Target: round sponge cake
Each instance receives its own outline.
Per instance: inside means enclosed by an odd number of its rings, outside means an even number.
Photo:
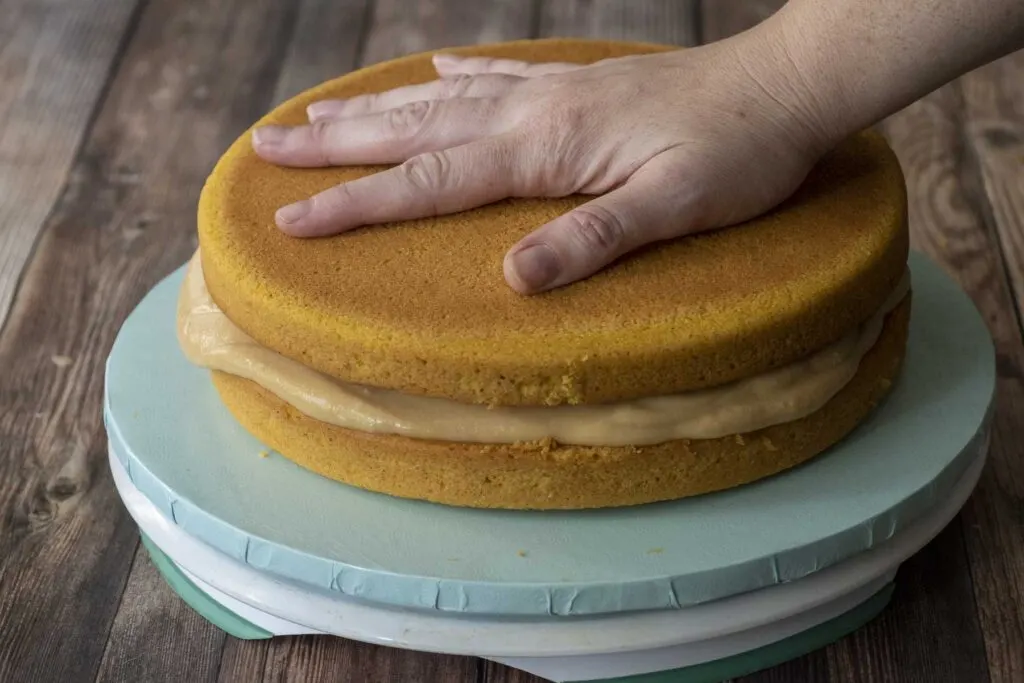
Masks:
[[[742,225],[678,240],[642,251],[582,282],[538,296],[517,295],[502,279],[502,260],[507,250],[532,230],[588,199],[580,196],[543,200],[513,199],[453,215],[368,227],[330,238],[294,239],[280,232],[273,221],[276,208],[380,169],[376,167],[293,169],[274,166],[255,156],[248,131],[222,156],[202,192],[198,218],[203,267],[210,293],[229,318],[262,345],[335,378],[411,393],[491,405],[543,405],[597,403],[681,392],[725,383],[789,363],[836,340],[875,313],[905,272],[908,245],[905,190],[898,162],[882,138],[870,132],[851,137],[821,161],[794,196],[776,210]],[[437,78],[427,53],[379,64],[335,79],[285,102],[258,123],[305,123],[305,106],[321,98],[343,98]],[[452,51],[535,61],[590,62],[609,57],[663,50],[664,46],[581,40],[519,41]]]
[[[241,136],[219,161],[200,196],[199,233],[203,275],[211,296],[229,319],[261,345],[338,380],[476,404],[519,406],[607,403],[719,386],[797,361],[845,336],[878,312],[904,277],[909,246],[904,183],[896,158],[880,136],[867,132],[852,137],[820,161],[794,196],[770,213],[738,226],[676,240],[643,250],[584,281],[535,297],[516,294],[502,279],[502,260],[508,248],[534,229],[589,198],[514,199],[447,216],[367,227],[334,237],[303,240],[287,237],[274,226],[276,208],[378,170],[380,166],[290,170],[264,162],[252,152],[249,132]],[[261,441],[316,473],[369,490],[461,506],[527,509],[585,508],[646,503],[711,492],[752,482],[808,460],[849,434],[889,391],[904,358],[911,304],[909,295],[885,316],[880,336],[860,362],[853,378],[819,410],[796,420],[718,439],[680,439],[644,446],[583,446],[545,441],[495,444],[449,442],[356,431],[317,421],[250,380],[215,370],[213,382],[231,413]],[[303,124],[307,104],[318,99],[349,97],[436,78],[428,53],[375,65],[321,85],[281,105],[257,123]],[[518,41],[451,51],[534,61],[592,62],[603,58],[669,49],[665,46],[585,40]]]

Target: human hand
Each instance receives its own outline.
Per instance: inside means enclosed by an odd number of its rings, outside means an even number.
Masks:
[[[321,101],[308,106],[309,125],[259,128],[253,134],[254,151],[272,163],[300,167],[360,164],[398,164],[391,169],[328,189],[307,200],[281,208],[275,218],[280,229],[294,236],[322,236],[376,223],[452,213],[511,197],[556,197],[578,193],[598,196],[533,232],[510,249],[503,264],[507,283],[522,294],[544,291],[585,278],[625,254],[650,243],[740,222],[771,209],[795,190],[818,157],[831,143],[798,79],[771,40],[754,31],[704,47],[609,60],[592,65],[537,64],[480,58],[434,57],[440,80],[346,100]]]

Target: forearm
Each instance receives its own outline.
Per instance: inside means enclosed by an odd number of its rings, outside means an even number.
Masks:
[[[857,130],[867,127],[968,71],[1024,47],[1024,0],[792,0],[763,25],[766,40],[773,44],[779,60],[793,80],[785,87],[805,100],[800,105],[812,118],[812,124],[832,143]]]

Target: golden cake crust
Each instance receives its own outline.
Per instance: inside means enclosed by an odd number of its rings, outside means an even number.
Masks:
[[[513,405],[601,402],[685,391],[720,384],[788,363],[835,340],[876,311],[905,270],[908,245],[905,189],[897,160],[881,137],[867,132],[853,137],[823,159],[794,197],[774,211],[740,226],[682,239],[639,253],[587,280],[553,292],[529,297],[516,294],[502,279],[502,259],[509,248],[529,232],[589,198],[508,200],[456,215],[369,227],[331,238],[299,239],[286,236],[274,226],[276,208],[383,167],[285,169],[257,158],[247,131],[225,153],[203,189],[198,216],[200,245],[208,287],[226,315],[260,343],[338,379],[468,402]],[[346,97],[435,78],[428,53],[391,61],[343,76],[285,102],[258,123],[304,123],[306,104],[327,97]],[[579,40],[520,41],[461,49],[457,52],[525,59],[581,62],[667,48],[640,44]]]
[[[622,506],[674,499],[726,489],[764,478],[808,460],[846,436],[887,395],[904,359],[911,303],[910,295],[888,316],[878,341],[864,357],[853,380],[821,409],[805,418],[742,435],[706,440],[679,440],[642,448],[565,446],[554,444],[486,445],[417,440],[399,436],[369,434],[333,426],[307,417],[252,381],[214,371],[213,381],[225,405],[240,423],[262,441],[296,463],[326,477],[377,492],[459,506],[522,509],[559,509]]]

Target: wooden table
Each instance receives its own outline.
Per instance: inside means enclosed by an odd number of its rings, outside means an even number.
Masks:
[[[100,406],[104,360],[122,320],[152,285],[185,260],[195,247],[194,214],[199,189],[220,152],[262,112],[303,88],[362,64],[432,47],[546,35],[610,36],[690,45],[727,36],[767,16],[780,2],[732,2],[725,0],[96,0],[0,0],[0,681],[18,683],[61,681],[407,681],[419,683],[536,683],[536,678],[475,659],[413,653],[330,638],[303,637],[246,643],[226,636],[191,611],[165,586],[139,545],[139,534],[116,496],[107,466]],[[950,681],[970,683],[1024,681],[1024,348],[1021,323],[1024,271],[1024,54],[1016,54],[944,87],[882,124],[907,173],[914,243],[953,272],[984,313],[998,345],[999,403],[992,457],[976,493],[954,524],[902,569],[893,605],[868,627],[831,647],[744,681]]]

